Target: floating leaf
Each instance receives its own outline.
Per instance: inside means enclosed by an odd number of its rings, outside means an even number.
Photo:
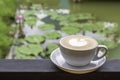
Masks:
[[[36,21],[32,20],[27,20],[29,21],[25,21],[25,23],[33,27],[36,23]]]
[[[34,10],[38,10],[42,9],[42,5],[40,4],[32,4],[32,6],[30,8]]]
[[[30,16],[35,16],[36,13],[38,13],[38,11],[32,10],[28,10],[24,12],[26,13],[23,14],[24,18],[26,18]]]
[[[58,32],[54,31],[56,32],[49,32],[45,33],[45,35],[44,36],[48,39],[57,39],[61,37],[61,36]]]
[[[50,56],[51,52],[57,48],[58,48],[58,45],[54,43],[49,43],[51,44],[47,44],[47,54],[45,55]]]
[[[70,34],[75,34],[80,32],[80,29],[75,27],[62,27],[61,30],[62,31],[66,33],[72,35]]]
[[[52,24],[45,24],[38,27],[42,30],[50,30],[55,29],[55,26]]]
[[[15,57],[15,59],[35,59],[35,56],[27,55],[20,54],[16,54]]]
[[[109,49],[113,49],[117,47],[118,46],[117,43],[114,42],[109,40],[98,40],[99,44],[106,45]]]
[[[37,18],[38,17],[32,16],[26,16],[25,18],[24,16],[25,22],[25,23],[31,26],[34,26],[36,24]]]
[[[42,43],[46,40],[45,39],[43,36],[37,35],[30,35],[32,36],[28,36],[24,39],[28,42],[31,43]]]
[[[23,45],[19,47],[18,46],[15,50],[15,55],[21,55],[19,54],[31,56],[36,56],[44,51],[43,50],[43,49],[41,45],[35,44],[31,44],[27,45]]]

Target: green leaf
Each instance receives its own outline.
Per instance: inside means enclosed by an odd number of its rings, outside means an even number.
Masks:
[[[31,56],[36,56],[43,52],[43,49],[41,45],[35,44],[30,44],[28,45],[23,45],[19,47],[18,46],[15,50],[15,53],[13,54],[17,55],[21,54],[30,56],[33,55]]]
[[[42,30],[51,30],[55,29],[55,26],[52,24],[44,24],[38,27]]]
[[[80,32],[80,29],[75,27],[62,27],[61,30],[62,31],[66,33],[72,35],[70,34],[75,34]]]
[[[17,4],[16,6],[16,0],[0,0],[0,5],[1,9],[0,12],[0,16],[7,16],[5,15],[13,16],[15,13]]]
[[[58,45],[54,43],[50,43],[48,44],[47,45],[47,49],[50,53],[51,52],[55,49],[58,48]]]
[[[26,16],[25,19],[25,23],[31,26],[34,26],[36,24],[37,18],[38,17],[32,16]]]
[[[49,32],[45,33],[45,35],[44,36],[48,39],[57,39],[61,37],[61,36],[58,32],[54,31],[56,32]]]
[[[49,43],[51,44],[47,44],[47,53],[46,51],[47,54],[45,55],[49,57],[52,51],[59,47],[58,45],[54,43]]]
[[[32,20],[27,20],[29,21],[25,21],[25,23],[33,27],[36,23],[36,21]]]
[[[112,41],[108,40],[98,40],[99,44],[106,45],[109,49],[113,49],[117,47],[118,45],[118,44]]]
[[[28,42],[31,43],[42,43],[46,40],[45,39],[43,36],[39,35],[30,35],[32,36],[28,36],[24,39]]]
[[[31,56],[22,54],[16,54],[15,57],[15,59],[35,59],[35,56]]]
[[[97,29],[97,26],[92,23],[85,23],[81,24],[83,25],[82,29],[86,31],[92,31]]]
[[[34,10],[38,10],[42,9],[42,5],[40,4],[32,4],[32,6],[30,8]]]
[[[34,15],[40,11],[32,10],[27,10],[23,15],[25,19],[30,16],[36,16]]]

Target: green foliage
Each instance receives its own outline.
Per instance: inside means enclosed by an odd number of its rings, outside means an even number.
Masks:
[[[16,6],[16,0],[0,0],[0,8],[1,6],[0,12],[0,16],[7,16],[5,15],[9,16],[13,16],[15,14]]]
[[[0,58],[4,58],[6,55],[12,42],[12,39],[10,35],[11,28],[12,27],[5,24],[8,24],[10,21],[9,17],[10,19],[10,17],[15,15],[16,7],[16,0],[0,0],[0,8],[1,6],[0,13]]]
[[[72,14],[69,16],[69,20],[70,19],[74,21],[79,20],[92,20],[96,18],[90,13],[78,13],[76,14]]]
[[[25,39],[14,39],[12,44],[18,46],[23,45],[25,43]]]
[[[12,39],[9,35],[10,26],[9,28],[7,25],[6,26],[4,22],[0,21],[0,58],[4,58],[7,53],[10,46],[12,42]]]
[[[61,30],[62,31],[66,33],[72,35],[70,34],[75,34],[80,32],[80,29],[75,27],[69,26],[65,27],[62,27]]]
[[[27,21],[24,22],[32,27],[36,24],[36,21],[32,20],[29,20]]]
[[[34,10],[38,10],[42,9],[42,5],[40,4],[32,4],[32,6],[30,8]]]
[[[30,44],[28,45],[22,45],[21,47],[17,47],[15,50],[15,54],[14,52],[15,58],[20,59],[25,59],[23,58],[27,59],[25,58],[31,59],[36,58],[34,57],[40,54],[42,54],[43,50],[42,46],[37,44]]]
[[[99,44],[101,44],[106,45],[109,49],[113,49],[117,47],[119,45],[113,41],[107,40],[98,40]]]
[[[61,37],[61,36],[58,32],[54,31],[55,32],[49,32],[45,33],[45,35],[44,36],[48,39],[57,39]]]
[[[23,19],[25,19],[25,21],[30,21],[28,20],[35,21],[37,20],[36,16],[27,16]]]
[[[47,43],[47,51],[46,49],[47,53],[46,51],[47,54],[45,55],[49,57],[52,51],[59,47],[57,44],[53,43],[49,43],[48,45]]]
[[[35,56],[31,56],[30,54],[30,56],[21,54],[16,54],[15,57],[15,59],[36,59]]]
[[[114,34],[119,31],[117,30],[119,29],[118,26],[113,26],[115,27],[109,27],[104,29],[104,33],[110,35]]]
[[[62,21],[61,20],[60,25],[67,26],[73,26],[77,28],[81,28],[82,27],[80,23],[76,22],[72,22]]]
[[[0,49],[0,58],[4,58],[5,56],[6,55],[2,53],[4,52]]]
[[[4,58],[7,53],[12,42],[12,38],[10,38],[10,37],[5,35],[5,34],[0,33],[0,54],[4,56],[0,56],[0,58]]]
[[[84,20],[88,21],[86,20],[94,20],[96,18],[90,13],[83,13],[75,14],[71,14],[65,15],[59,14],[55,11],[50,12],[48,13],[51,17],[51,19],[61,21],[59,22],[63,21],[64,23],[64,21],[69,22],[79,21],[80,19],[80,21]]]
[[[53,20],[57,20],[57,19],[59,16],[56,11],[46,11],[47,14],[51,16],[49,17]]]
[[[11,39],[8,35],[7,37],[6,35],[1,33],[0,36],[0,46],[1,48],[5,47],[10,46],[10,45],[12,41],[12,37]]]
[[[42,43],[46,40],[45,39],[43,36],[37,35],[30,35],[32,36],[28,36],[24,39],[28,42],[31,43],[39,43],[37,44]]]
[[[30,17],[31,16],[35,16],[36,12],[37,13],[39,12],[35,10],[26,10],[26,11],[23,15],[25,19]]]
[[[51,30],[55,29],[55,26],[52,24],[42,24],[44,25],[40,25],[39,28],[42,30]]]
[[[99,21],[90,13],[86,13],[68,14],[69,15],[60,14],[60,13],[58,14],[56,10],[46,10],[48,9],[44,10],[44,13],[48,14],[52,20],[53,21],[58,21],[60,26],[59,25],[61,31],[59,34],[57,31],[51,32],[48,30],[55,30],[55,28],[56,22],[54,26],[54,24],[49,24],[49,23],[39,26],[39,29],[41,30],[45,30],[49,31],[47,32],[42,36],[38,35],[29,36],[25,38],[22,42],[23,44],[24,42],[24,40],[28,42],[28,45],[26,45],[16,48],[15,53],[15,58],[20,59],[33,59],[36,57],[34,56],[40,55],[44,56],[49,57],[49,56],[54,49],[58,47],[58,45],[54,43],[48,44],[45,43],[46,47],[44,47],[44,42],[46,42],[45,39],[47,40],[48,39],[53,40],[57,39],[61,37],[61,32],[64,32],[70,35],[79,33],[84,32],[92,32],[99,35],[103,34],[108,35],[110,36],[110,38],[108,39],[112,39],[111,38],[111,34],[113,37],[117,36],[120,36],[118,32],[119,32],[118,27],[105,27],[104,22],[100,21]],[[35,15],[40,13],[39,11],[41,8],[44,9],[43,4],[39,5],[35,4],[36,5],[32,4],[33,0],[26,0],[28,1],[23,1],[22,4],[29,2],[31,2],[31,5],[33,6],[28,6],[32,9],[26,11],[23,15],[26,23],[31,26],[33,26],[37,23],[35,22],[39,19]],[[116,42],[115,42],[111,40],[105,39],[107,40],[101,41],[103,40],[99,40],[97,41],[101,44],[107,45],[109,49],[113,49],[113,48],[117,47]],[[7,27],[6,29],[3,25],[4,30],[6,30],[6,35],[7,33]],[[43,46],[46,50],[47,49],[46,51],[42,49]],[[114,36],[112,35],[113,33],[114,35]],[[44,0],[46,1],[48,0]],[[61,26],[63,27],[60,27]],[[2,33],[2,30],[1,31]],[[117,32],[117,35],[116,34]],[[21,45],[21,42],[20,43]]]
[[[0,21],[0,33],[7,34],[9,33],[10,26],[9,28],[1,19]]]
[[[23,19],[25,19],[25,23],[33,27],[36,23],[37,19],[37,17],[35,16],[27,16]]]
[[[94,25],[96,24],[90,23],[83,23],[82,25],[82,29],[86,31],[91,31],[92,32],[94,30],[98,30],[99,29],[98,26]]]

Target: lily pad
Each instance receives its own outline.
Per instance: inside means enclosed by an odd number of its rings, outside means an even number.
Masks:
[[[20,46],[18,45],[23,45],[25,41],[24,39],[15,39],[14,38],[13,45]]]
[[[58,48],[58,45],[54,43],[49,43],[51,44],[47,44],[47,52],[46,56],[48,56],[49,57],[51,53],[54,49]]]
[[[15,57],[17,54],[17,58],[18,57],[24,56],[23,57],[26,55],[27,56],[34,56],[34,57],[42,53],[43,51],[43,49],[41,45],[35,44],[31,44],[27,45],[23,45],[19,47],[18,46],[15,50],[15,55],[14,53]]]
[[[32,36],[28,36],[24,39],[28,42],[31,43],[42,43],[46,40],[45,39],[43,36],[39,35],[30,35]]]
[[[25,21],[29,20],[36,21],[37,19],[37,17],[35,16],[28,16],[24,17]]]
[[[83,28],[83,25],[77,22],[73,22],[69,23],[65,24],[67,23],[63,23],[64,26],[68,26],[81,29]]]
[[[32,20],[27,20],[29,21],[25,21],[25,23],[33,27],[36,23],[36,21]]]
[[[26,16],[25,18],[24,16],[25,22],[25,23],[31,26],[34,26],[36,24],[37,18],[38,17],[32,16]]]
[[[73,35],[71,34],[76,34],[80,32],[80,29],[75,27],[70,27],[66,26],[68,27],[62,27],[61,30],[62,31],[68,34]]]
[[[32,6],[30,8],[34,10],[38,10],[42,9],[42,5],[40,4],[32,4]]]
[[[35,10],[28,10],[23,14],[24,18],[25,18],[29,16],[33,16],[37,13],[39,12]]]
[[[55,31],[53,32],[49,32],[45,33],[45,35],[44,36],[48,39],[58,39],[62,36],[57,32]]]
[[[113,41],[107,40],[98,40],[99,44],[101,44],[106,45],[109,49],[113,49],[117,47],[119,45]]]
[[[54,20],[57,20],[55,19],[59,16],[58,15],[56,11],[47,11],[46,13],[51,16],[49,17]]]
[[[69,15],[62,15],[58,14],[58,17],[57,15],[56,20],[61,21],[65,21],[70,22],[70,21],[67,16]]]
[[[97,30],[98,29],[96,25],[92,23],[84,23],[81,25],[83,25],[82,29],[86,31],[90,31]]]
[[[30,55],[17,54],[15,55],[15,59],[36,59],[35,56],[30,56],[32,55],[28,56]]]
[[[86,20],[95,19],[94,15],[93,17],[91,13],[79,13],[77,14],[73,14],[69,15],[69,19],[73,21],[80,20]]]
[[[38,27],[42,30],[51,30],[55,29],[55,26],[52,24],[45,24]]]
[[[107,37],[114,37],[115,35],[113,34],[120,34],[118,33],[119,31],[118,24],[114,23],[106,22],[102,22],[98,21],[94,24],[96,25],[96,29],[98,32],[97,33],[104,35]]]

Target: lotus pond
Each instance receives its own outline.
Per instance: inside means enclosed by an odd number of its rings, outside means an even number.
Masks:
[[[56,48],[59,46],[58,42],[61,37],[68,35],[76,34],[77,35],[85,35],[90,36],[96,39],[101,44],[107,45],[109,49],[109,52],[107,56],[108,58],[115,59],[120,58],[119,50],[120,46],[120,36],[119,27],[120,21],[118,17],[120,12],[119,13],[116,7],[118,7],[119,3],[101,2],[87,2],[87,1],[80,3],[73,3],[72,1],[66,0],[53,0],[54,3],[51,2],[46,0],[42,1],[39,0],[37,3],[39,2],[39,4],[34,3],[29,6],[30,7],[27,6],[27,10],[26,8],[22,6],[21,8],[20,11],[22,15],[24,18],[24,22],[21,24],[23,37],[18,38],[14,40],[14,46],[16,46],[13,52],[13,58],[18,59],[24,59],[49,58],[50,53]],[[25,4],[21,2],[22,5],[27,5],[28,5],[27,1],[26,4]],[[118,14],[113,13],[113,11],[117,13]],[[110,12],[109,10],[110,8]]]
[[[120,29],[120,17],[119,19],[120,9],[119,11],[120,3],[118,2],[112,1],[105,1],[85,0],[80,3],[75,3],[71,0],[19,0],[2,0],[0,1],[1,5],[0,20],[1,21],[0,26],[0,58],[4,58],[6,55],[8,56],[10,55],[12,59],[24,59],[49,58],[50,53],[56,48],[59,46],[58,42],[60,38],[64,36],[73,34],[80,35],[87,35],[93,37],[98,40],[99,44],[104,44],[108,46],[109,50],[107,57],[111,59],[120,59]],[[15,23],[15,17],[16,19],[17,26]],[[17,20],[17,18],[21,19],[22,17],[22,20]],[[7,6],[6,3],[10,3]],[[9,54],[7,55],[7,53],[11,53]],[[16,13],[16,18],[15,16]]]

